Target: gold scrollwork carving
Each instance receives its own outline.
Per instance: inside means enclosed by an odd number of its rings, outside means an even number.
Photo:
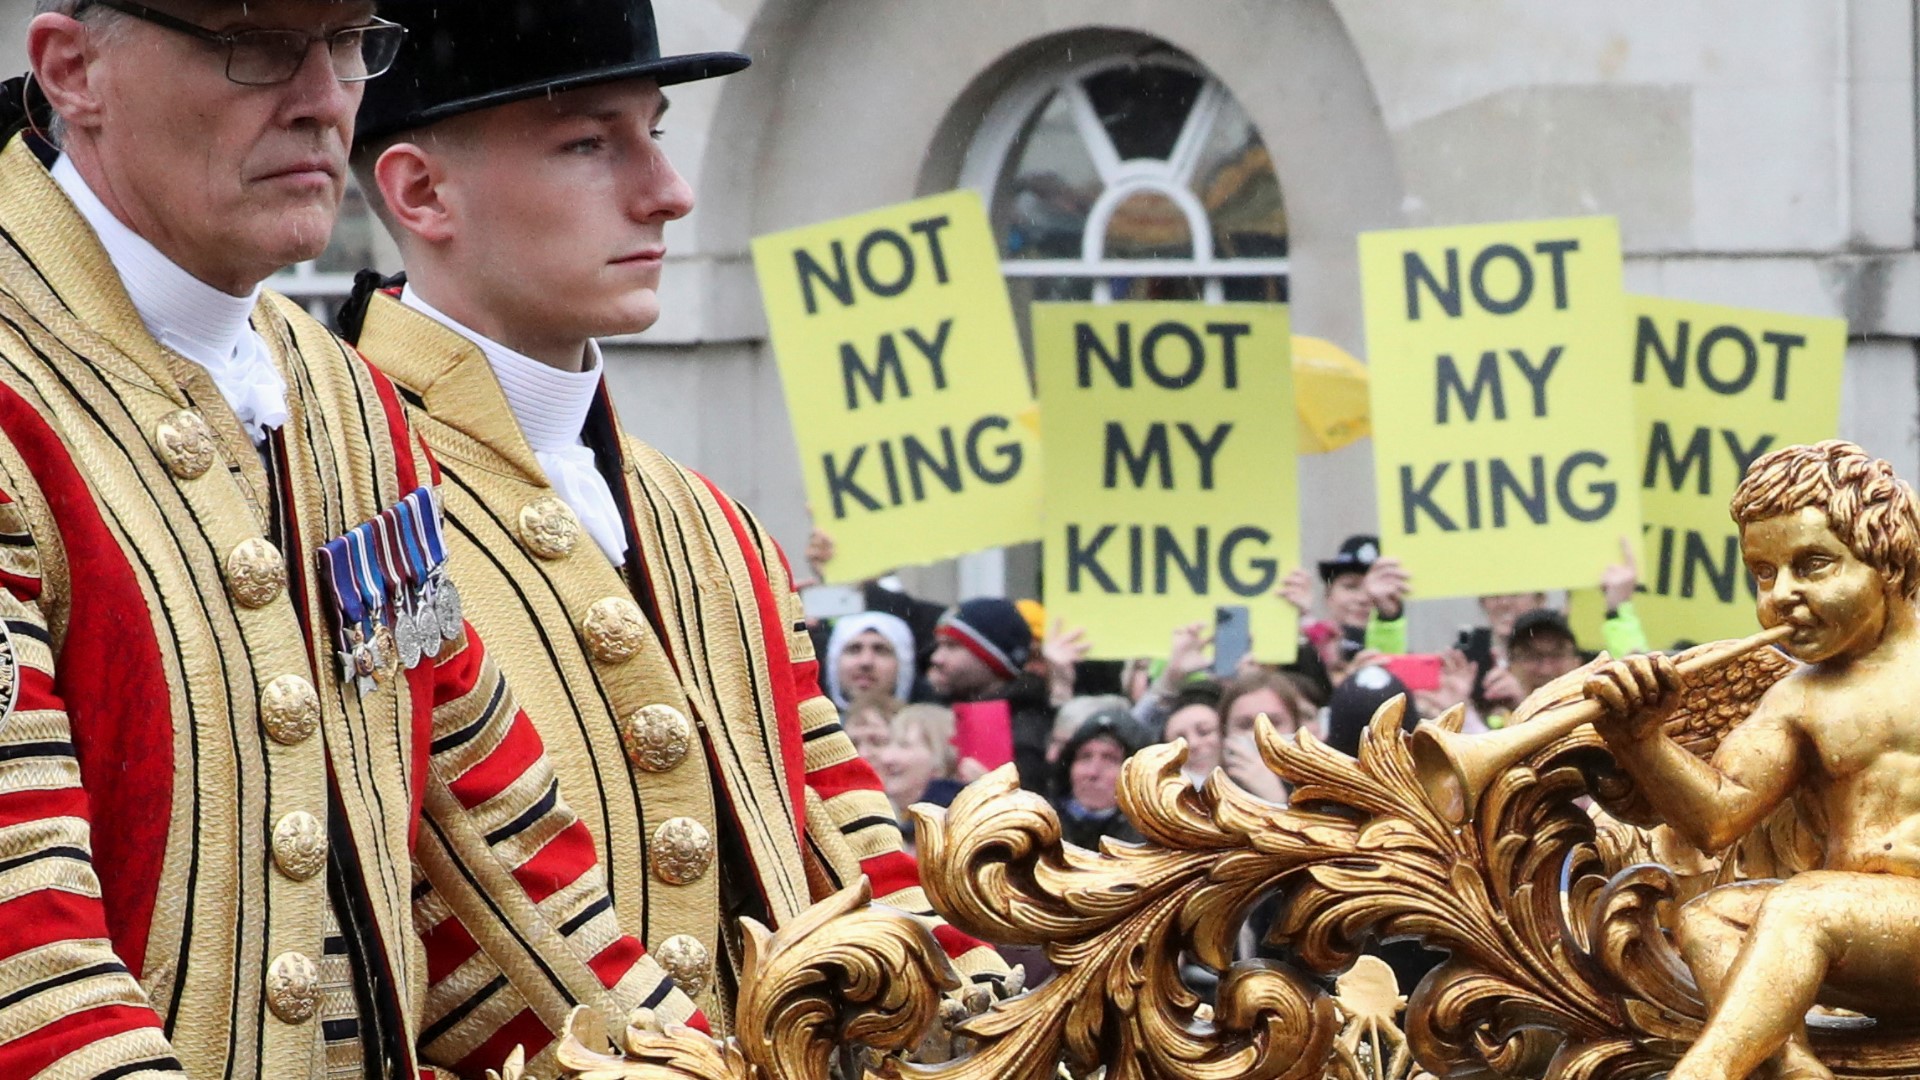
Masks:
[[[576,1009],[556,1055],[567,1075],[596,1080],[827,1080],[831,1064],[850,1041],[891,1056],[914,1046],[938,1017],[942,995],[959,987],[960,979],[924,925],[901,911],[871,905],[871,886],[865,879],[808,909],[775,934],[750,918],[742,921],[744,943],[734,1037],[722,1043],[682,1025],[661,1024],[648,1009],[639,1011],[609,1043],[603,1018],[589,1008]],[[904,1075],[891,1057],[867,1076],[897,1078]]]

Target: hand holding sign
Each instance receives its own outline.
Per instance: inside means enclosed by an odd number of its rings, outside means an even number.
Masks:
[[[1623,536],[1620,541],[1622,561],[1607,568],[1601,576],[1600,589],[1609,611],[1634,600],[1639,583],[1638,562],[1632,542]]]
[[[1390,557],[1383,557],[1376,560],[1369,568],[1363,580],[1363,587],[1379,617],[1391,621],[1404,616],[1404,601],[1411,591],[1411,579],[1400,560]]]

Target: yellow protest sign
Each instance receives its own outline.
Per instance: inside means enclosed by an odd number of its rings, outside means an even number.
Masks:
[[[1299,561],[1295,415],[1286,307],[1266,304],[1036,304],[1033,310],[1034,350],[1041,395],[1046,503],[1045,604],[1049,614],[1086,629],[1097,655],[1109,658],[1164,655],[1173,628],[1196,621],[1212,623],[1217,605],[1247,606],[1256,656],[1281,664],[1294,658],[1297,613],[1276,595],[1280,581]]]
[[[1405,563],[1421,596],[1440,597],[1543,590],[1592,584],[1618,556],[1619,537],[1639,531],[1638,488],[1618,231],[1612,218],[1587,218],[1367,233],[1359,238],[1382,549]]]
[[[977,194],[962,190],[754,240],[754,258],[816,526],[833,535],[837,551],[828,571],[834,580],[860,580],[906,565],[1039,538],[1040,478],[1032,395],[986,214]]]
[[[1633,606],[1655,649],[1684,639],[1697,642],[1743,636],[1756,630],[1753,594],[1740,551],[1738,531],[1727,513],[1730,499],[1753,459],[1782,446],[1836,437],[1847,331],[1846,321],[1637,296],[1627,297],[1632,336],[1632,373],[1640,454],[1638,473],[1644,529],[1640,567],[1641,591]],[[1585,640],[1595,640],[1604,605],[1596,590],[1574,597],[1574,618]]]

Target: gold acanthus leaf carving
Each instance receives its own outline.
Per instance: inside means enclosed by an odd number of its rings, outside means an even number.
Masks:
[[[865,1074],[878,1080],[899,1080],[904,1074],[895,1056],[915,1046],[938,1019],[943,996],[960,987],[960,979],[926,925],[906,913],[871,903],[871,884],[865,879],[810,907],[775,934],[751,919],[743,920],[744,948],[733,1036],[722,1043],[688,1026],[660,1022],[648,1009],[637,1012],[610,1047],[603,1018],[591,1008],[576,1009],[555,1058],[571,1080],[828,1080],[831,1064],[849,1043],[878,1052],[879,1065]]]
[[[1063,845],[1055,813],[1004,769],[974,784],[944,813],[916,808],[924,883],[935,907],[960,928],[991,940],[1040,946],[1056,967],[1055,980],[972,1021],[974,1056],[931,1071],[937,1077],[1042,1080],[1061,1057],[1076,1072],[1105,1064],[1109,1076],[1156,1080],[1196,1077],[1314,1078],[1342,1070],[1333,1002],[1315,984],[1277,964],[1233,960],[1233,945],[1248,910],[1265,895],[1281,899],[1275,933],[1304,967],[1327,976],[1348,970],[1372,940],[1417,937],[1453,955],[1413,996],[1405,1035],[1422,1068],[1440,1076],[1457,1069],[1542,1070],[1559,1054],[1565,1076],[1624,1074],[1670,1059],[1671,1041],[1697,1029],[1698,1005],[1671,950],[1647,916],[1665,883],[1650,878],[1607,890],[1616,870],[1600,857],[1593,821],[1577,802],[1588,790],[1576,757],[1592,750],[1579,739],[1556,742],[1499,775],[1465,827],[1450,826],[1423,789],[1401,726],[1404,701],[1380,709],[1355,759],[1305,734],[1285,740],[1263,719],[1256,728],[1263,759],[1294,788],[1289,808],[1252,797],[1217,772],[1197,791],[1183,778],[1184,745],[1150,746],[1126,763],[1119,788],[1121,804],[1147,844],[1106,844],[1096,853]],[[1178,974],[1182,953],[1223,973],[1217,1010],[1208,1020]],[[1442,720],[1457,731],[1458,711]]]

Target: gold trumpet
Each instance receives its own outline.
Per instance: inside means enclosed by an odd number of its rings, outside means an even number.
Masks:
[[[1470,820],[1486,788],[1508,768],[1604,715],[1604,706],[1594,699],[1584,698],[1523,724],[1481,735],[1463,735],[1423,721],[1411,735],[1410,751],[1419,781],[1432,804],[1450,824],[1461,825]],[[1792,633],[1792,627],[1784,624],[1688,657],[1676,666],[1685,679],[1708,672],[1757,649],[1781,643]]]

